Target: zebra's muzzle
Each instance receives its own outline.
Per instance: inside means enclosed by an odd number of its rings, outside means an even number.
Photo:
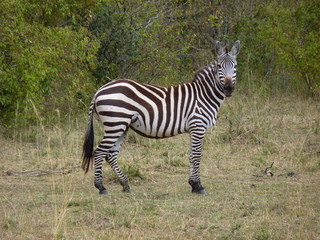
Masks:
[[[233,85],[232,81],[228,78],[225,79],[224,92],[226,97],[231,97],[234,90],[234,83]]]
[[[225,96],[227,97],[231,97],[233,92],[233,90],[224,90]]]

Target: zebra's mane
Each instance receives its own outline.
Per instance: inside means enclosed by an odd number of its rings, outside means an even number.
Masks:
[[[194,75],[192,82],[194,82],[200,80],[198,77],[198,76],[203,74],[203,73],[207,71],[211,71],[213,70],[215,71],[217,63],[216,59],[211,65],[201,68],[199,70],[198,69]]]

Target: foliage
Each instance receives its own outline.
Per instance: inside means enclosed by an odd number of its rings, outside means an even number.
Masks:
[[[135,31],[131,16],[126,11],[124,7],[123,8],[115,1],[99,2],[94,11],[95,16],[92,22],[90,23],[89,28],[93,35],[97,37],[100,41],[100,46],[96,55],[98,63],[93,72],[93,73],[98,79],[99,84],[104,84],[106,78],[113,79],[121,76],[125,76],[129,69],[135,57],[138,53],[137,45],[138,43],[138,32]]]
[[[306,89],[311,94],[320,94],[320,78],[317,64],[320,59],[319,53],[320,49],[320,44],[317,40],[320,36],[320,5],[319,1],[312,0],[298,1],[294,3],[291,1],[270,1],[266,4],[263,3],[257,4],[255,14],[248,15],[237,22],[236,31],[240,33],[242,39],[245,46],[243,57],[247,57],[246,68],[252,69],[255,75],[254,78],[260,78],[259,84],[263,83],[271,87],[283,89],[283,87],[289,87],[296,92]]]
[[[23,0],[5,0],[0,3],[0,85],[0,121],[3,126],[12,127],[22,122],[26,123],[43,122],[52,119],[52,112],[57,111],[63,114],[75,112],[88,104],[96,88],[114,78],[130,78],[144,82],[161,85],[172,85],[191,80],[194,71],[211,62],[214,57],[211,52],[213,42],[218,39],[232,42],[240,38],[243,47],[239,56],[238,75],[240,89],[247,94],[258,93],[293,92],[300,95],[320,95],[320,78],[318,68],[320,44],[319,40],[320,16],[320,2],[315,0],[279,1],[271,0],[267,1],[237,0],[224,1],[194,0],[153,1],[86,0],[59,0],[55,1]]]
[[[89,35],[87,29],[83,27],[77,27],[70,25],[66,25],[62,27],[54,26],[61,23],[60,20],[54,24],[50,12],[50,7],[46,8],[49,12],[43,12],[43,5],[37,9],[32,2],[24,3],[24,1],[5,1],[1,3],[1,21],[5,23],[0,26],[1,38],[0,49],[1,53],[0,58],[0,105],[1,119],[8,127],[12,126],[12,119],[41,120],[43,116],[56,109],[60,109],[65,113],[69,112],[79,104],[79,98],[86,96],[86,92],[90,91],[92,78],[87,65],[94,61],[94,55],[97,45]],[[60,9],[51,10],[54,12],[61,10],[60,14],[67,19],[70,15],[62,5]]]

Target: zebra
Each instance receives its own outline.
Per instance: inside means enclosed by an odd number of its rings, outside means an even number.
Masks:
[[[102,180],[102,164],[105,159],[117,175],[123,188],[123,192],[131,193],[128,179],[118,165],[118,154],[122,143],[129,128],[141,135],[150,138],[165,138],[188,132],[190,136],[190,168],[189,183],[192,188],[192,193],[206,194],[200,180],[200,163],[203,139],[207,129],[213,126],[216,122],[219,109],[226,98],[231,96],[235,88],[237,63],[236,58],[240,50],[240,42],[238,39],[231,49],[217,40],[214,46],[216,57],[212,64],[197,71],[194,76],[193,81],[175,86],[164,87],[141,83],[127,79],[114,80],[101,87],[95,94],[91,103],[89,111],[89,120],[84,140],[82,158],[82,168],[86,174],[94,161],[94,186],[98,189],[100,194],[108,194]],[[93,150],[94,140],[93,115],[102,123],[104,130],[104,137],[94,152]]]

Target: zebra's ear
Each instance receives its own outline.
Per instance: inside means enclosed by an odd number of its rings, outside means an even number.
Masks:
[[[235,57],[239,54],[240,50],[240,42],[241,41],[237,40],[231,50],[231,55]]]
[[[220,56],[224,53],[226,52],[226,48],[225,47],[221,42],[217,41],[216,40],[214,47],[214,51],[216,55],[216,56]]]

